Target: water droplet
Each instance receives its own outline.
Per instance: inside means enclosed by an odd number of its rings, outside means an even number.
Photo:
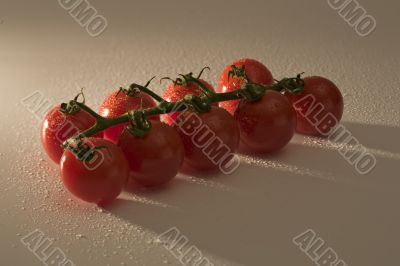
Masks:
[[[82,239],[86,237],[85,236],[81,234],[76,234],[76,238],[78,239]]]

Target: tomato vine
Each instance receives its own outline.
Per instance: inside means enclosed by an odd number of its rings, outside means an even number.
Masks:
[[[301,92],[304,88],[304,81],[299,73],[296,77],[286,78],[282,79],[273,84],[267,85],[258,84],[253,82],[248,78],[243,69],[232,66],[232,71],[228,75],[245,79],[245,81],[239,90],[223,93],[217,93],[210,91],[204,83],[199,79],[201,74],[205,68],[200,72],[199,76],[194,77],[192,73],[185,74],[180,74],[178,79],[174,82],[196,83],[203,91],[203,96],[196,96],[192,94],[187,94],[182,100],[175,102],[170,102],[165,100],[149,88],[150,83],[154,78],[150,79],[145,85],[140,85],[136,83],[132,83],[128,88],[120,88],[120,91],[128,95],[134,95],[135,93],[142,92],[147,94],[157,101],[157,106],[153,108],[139,109],[131,110],[120,116],[112,118],[105,118],[86,105],[84,101],[79,102],[78,97],[63,105],[63,112],[74,111],[81,109],[95,118],[96,122],[92,127],[70,138],[63,143],[63,148],[73,150],[77,147],[80,141],[84,138],[90,137],[106,129],[119,124],[131,122],[131,132],[136,136],[143,136],[147,134],[151,127],[151,122],[147,119],[150,116],[182,111],[188,108],[200,113],[209,111],[212,103],[234,100],[257,101],[269,90],[281,92],[285,91],[296,92]]]

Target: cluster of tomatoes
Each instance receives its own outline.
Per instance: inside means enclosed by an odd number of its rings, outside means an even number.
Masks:
[[[202,129],[207,128],[207,134],[199,134],[203,144],[210,138],[217,139],[233,153],[238,150],[255,153],[271,153],[281,149],[291,140],[295,131],[309,135],[321,135],[315,125],[304,115],[304,111],[294,107],[294,103],[306,95],[312,95],[318,104],[324,106],[313,117],[322,117],[329,113],[334,115],[336,121],[340,121],[343,111],[343,98],[336,85],[324,77],[304,77],[304,89],[298,92],[267,90],[261,98],[255,101],[233,100],[214,103],[206,113],[188,109],[181,117],[179,112],[157,115],[149,117],[152,126],[145,136],[136,136],[130,129],[130,123],[123,123],[109,127],[93,136],[81,140],[80,147],[90,147],[83,160],[73,149],[63,147],[63,143],[68,139],[92,127],[98,122],[98,118],[81,108],[76,108],[69,112],[63,111],[62,105],[58,105],[47,114],[41,127],[41,137],[44,148],[50,158],[60,164],[62,180],[67,189],[75,196],[85,201],[104,205],[114,200],[128,183],[143,187],[158,187],[173,179],[183,167],[190,169],[205,171],[217,170],[218,166],[202,146],[195,143],[194,138],[177,125],[177,119],[181,121],[195,113],[197,118],[201,120]],[[265,65],[253,59],[242,59],[229,64],[222,73],[216,90],[205,80],[199,79],[211,92],[224,93],[240,90],[246,82],[267,85],[275,82],[271,73]],[[116,90],[106,98],[99,108],[99,116],[106,118],[116,118],[130,110],[134,110],[157,107],[157,102],[148,94],[144,92],[126,93]],[[171,82],[161,98],[173,103],[181,100],[188,94],[202,96],[204,91],[196,82]],[[233,66],[245,70],[245,76],[230,76]],[[196,129],[194,124],[189,124],[192,128]]]

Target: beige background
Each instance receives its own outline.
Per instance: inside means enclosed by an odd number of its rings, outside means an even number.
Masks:
[[[312,261],[292,243],[292,238],[310,227],[350,266],[398,265],[399,211],[398,176],[400,159],[399,80],[399,1],[358,1],[377,22],[376,30],[369,36],[362,38],[323,0],[293,1],[93,1],[89,1],[108,21],[108,29],[100,36],[92,39],[55,0],[32,1],[0,0],[0,133],[0,265],[39,265],[43,264],[19,241],[24,235],[36,229],[43,231],[77,265],[179,265],[178,261],[153,238],[174,225],[216,265],[315,265]],[[214,85],[224,65],[239,57],[253,57],[265,63],[277,79],[301,72],[329,77],[340,87],[345,97],[344,125],[377,157],[377,166],[369,175],[361,176],[325,141],[298,136],[280,153],[274,157],[244,158],[240,167],[233,175],[203,179],[199,176],[180,176],[165,190],[136,194],[125,194],[115,206],[106,211],[74,201],[60,183],[57,167],[48,161],[40,146],[38,130],[39,120],[21,104],[21,100],[38,90],[52,103],[68,100],[84,86],[90,103],[95,109],[111,89],[134,82],[144,82],[153,75],[164,76],[198,70],[207,64],[213,70],[205,75]],[[154,82],[153,88],[160,93],[166,85]]]

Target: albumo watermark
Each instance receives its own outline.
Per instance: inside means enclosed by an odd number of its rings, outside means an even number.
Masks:
[[[192,142],[197,148],[201,149],[204,155],[213,163],[218,166],[221,172],[225,174],[231,174],[240,166],[240,157],[231,150],[229,146],[224,143],[209,126],[204,123],[197,113],[193,112],[186,114],[190,109],[187,106],[177,117],[174,123],[182,133],[190,137]],[[179,109],[180,105],[176,108]]]
[[[53,106],[52,101],[45,97],[43,93],[37,90],[27,96],[21,100],[21,104],[29,111],[33,114],[38,121],[42,121],[46,115],[51,110]],[[79,128],[71,121],[66,119],[66,114],[62,116],[63,121],[58,121],[57,128],[49,124],[52,123],[45,119],[42,126],[54,135],[56,141],[62,143],[71,136],[73,136],[80,132]],[[95,146],[88,138],[85,143],[90,149],[84,153],[79,155],[82,159],[83,164],[85,168],[91,171],[96,170],[104,162],[105,156],[102,150],[97,150],[93,153]]]
[[[41,121],[45,116],[51,109],[53,105],[52,101],[46,97],[45,96],[41,91],[37,90],[36,90],[22,99],[21,102],[22,105],[35,116],[36,120]]]
[[[46,237],[44,233],[38,229],[34,230],[26,235],[20,240],[22,244],[28,248],[43,264],[48,266],[52,265],[69,266],[73,266],[75,265],[72,261],[68,259],[64,252],[59,248],[54,246],[53,239]]]
[[[312,94],[307,94],[295,102],[294,107],[298,113],[302,116],[317,130],[319,134],[325,137],[330,141],[335,143],[339,143],[340,147],[338,151],[343,158],[349,163],[354,166],[357,172],[362,175],[367,174],[373,170],[376,164],[376,157],[371,153],[362,145],[359,142],[343,125],[339,124],[337,119],[332,113],[328,113],[323,116],[321,115],[324,111],[325,107],[319,102],[316,99]]]
[[[58,0],[59,5],[64,9],[67,10],[72,17],[81,27],[85,28],[88,34],[93,37],[97,37],[104,32],[108,25],[108,23],[105,17],[99,14],[97,10],[90,4],[88,0]]]
[[[181,234],[179,230],[175,227],[173,227],[164,232],[157,237],[157,240],[161,242],[168,251],[178,260],[185,266],[193,265],[198,266],[214,266],[214,264],[210,262],[210,260],[205,257],[202,253],[196,246],[189,244],[189,239],[185,235]]]
[[[327,2],[332,9],[336,10],[341,17],[353,28],[359,36],[363,37],[368,35],[372,33],[376,27],[376,20],[373,16],[369,15],[365,9],[359,4],[357,0],[328,0]]]
[[[304,232],[293,238],[292,241],[295,245],[299,247],[301,251],[305,253],[316,265],[321,266],[348,266],[343,260],[339,258],[338,254],[330,247],[326,245],[324,240],[315,233],[312,229],[309,229]]]

